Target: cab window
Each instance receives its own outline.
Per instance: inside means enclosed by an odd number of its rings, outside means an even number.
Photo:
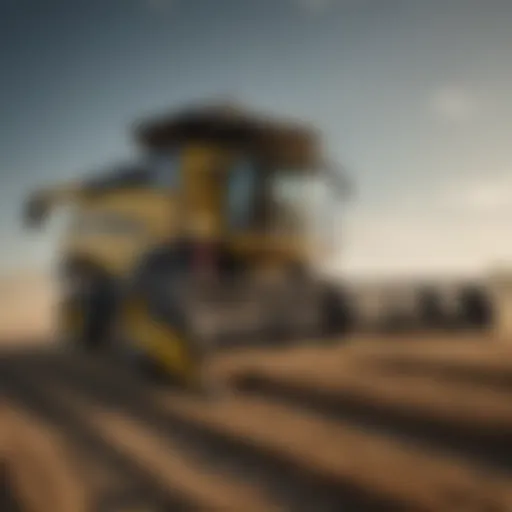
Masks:
[[[249,228],[253,224],[257,183],[257,167],[250,159],[241,159],[234,164],[228,175],[227,198],[227,218],[229,227],[233,229],[242,229]]]

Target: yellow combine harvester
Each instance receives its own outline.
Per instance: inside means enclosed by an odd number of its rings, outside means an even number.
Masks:
[[[267,118],[238,107],[204,106],[138,125],[135,136],[142,150],[138,162],[92,179],[35,192],[26,205],[25,218],[30,226],[39,226],[56,205],[69,204],[74,210],[62,252],[63,299],[60,314],[61,335],[69,342],[92,351],[114,346],[139,362],[147,362],[184,382],[199,382],[205,354],[218,347],[255,340],[332,339],[346,331],[350,317],[345,298],[319,276],[312,265],[315,243],[311,237],[314,200],[322,188],[338,198],[345,193],[345,178],[323,161],[317,132],[308,127]]]

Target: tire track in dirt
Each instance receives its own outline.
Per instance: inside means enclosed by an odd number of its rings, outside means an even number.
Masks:
[[[463,383],[492,387],[500,390],[512,392],[512,362],[490,364],[483,361],[477,362],[466,362],[425,360],[417,357],[411,358],[397,356],[392,358],[378,358],[364,363],[367,371],[383,373],[393,375],[402,375],[407,376],[412,375],[428,377],[435,379],[441,379],[446,382]]]
[[[510,479],[438,454],[433,455],[408,444],[384,436],[366,433],[357,428],[325,420],[298,409],[294,410],[265,400],[234,398],[211,407],[198,407],[190,403],[171,402],[162,397],[162,406],[177,412],[190,421],[205,426],[221,435],[233,438],[245,439],[264,451],[273,453],[308,472],[315,472],[327,481],[348,483],[364,492],[385,498],[395,504],[392,510],[462,510],[467,511],[499,510],[508,511],[512,506],[512,495],[510,491]]]
[[[28,409],[30,413],[40,417],[42,421],[54,425],[74,448],[78,454],[97,470],[107,467],[109,471],[118,476],[124,482],[120,488],[112,489],[109,495],[98,497],[97,510],[105,510],[108,503],[108,510],[116,510],[118,506],[127,501],[134,505],[138,502],[149,510],[188,512],[194,510],[193,504],[182,500],[166,487],[161,485],[148,475],[136,462],[103,438],[82,420],[59,403],[50,393],[46,393],[43,386],[44,380],[33,364],[26,368],[21,365],[17,367],[1,364],[0,377],[2,394],[21,409]]]
[[[228,478],[241,477],[256,486],[268,491],[284,509],[300,512],[333,511],[353,511],[366,510],[371,511],[402,510],[394,504],[379,499],[339,482],[328,481],[312,472],[305,473],[289,462],[264,451],[246,440],[223,435],[171,412],[160,410],[152,403],[147,389],[142,382],[119,368],[113,369],[109,365],[87,358],[73,358],[47,354],[24,363],[25,371],[33,374],[36,370],[47,379],[91,400],[95,400],[109,409],[132,417],[147,423],[151,430],[163,436],[170,436],[182,445],[195,457],[202,459],[205,465],[221,470]]]
[[[431,449],[447,450],[481,463],[510,471],[512,466],[512,404],[509,390],[486,385],[478,380],[472,382],[429,375],[386,371],[379,366],[396,360],[430,364],[446,363],[462,369],[467,367],[488,372],[491,368],[512,369],[512,350],[501,345],[490,350],[489,346],[470,344],[466,352],[461,345],[428,344],[423,347],[418,346],[390,344],[389,351],[376,342],[334,348],[330,351],[305,349],[271,355],[255,351],[248,357],[243,354],[233,354],[218,364],[217,373],[247,395],[256,395],[298,407],[303,407],[322,415],[359,425],[365,428],[416,441]]]
[[[5,394],[48,421],[61,426],[65,435],[95,464],[120,477],[108,490],[118,506],[136,499],[143,505],[144,498],[153,498],[153,510],[201,510],[203,504],[217,501],[217,510],[237,510],[244,497],[256,493],[250,500],[258,510],[269,510],[270,502],[277,504],[281,509],[300,512],[375,511],[423,511],[508,512],[512,510],[511,475],[490,471],[485,465],[509,469],[508,465],[471,452],[473,463],[444,456],[441,450],[431,451],[431,446],[447,449],[448,442],[446,425],[422,449],[408,442],[408,438],[421,439],[422,428],[431,428],[428,418],[420,415],[414,431],[407,431],[407,418],[395,415],[385,388],[380,390],[385,402],[381,405],[393,427],[380,423],[378,399],[369,402],[364,395],[350,398],[357,414],[340,413],[339,402],[330,405],[322,402],[321,397],[338,398],[339,388],[332,395],[311,380],[311,372],[294,398],[293,368],[279,368],[279,364],[270,365],[273,370],[267,373],[245,368],[241,375],[253,372],[253,382],[241,382],[245,394],[228,396],[217,402],[210,402],[165,388],[155,388],[113,362],[74,354],[65,354],[42,350],[31,353],[12,353],[0,359],[0,384]],[[174,481],[180,468],[159,456],[170,450],[176,452],[178,460],[189,475],[217,470],[218,488],[225,486],[238,496],[235,509],[215,496],[215,478],[199,477],[198,486]],[[107,507],[108,493],[103,496],[104,510],[119,510]],[[461,453],[468,453],[469,444],[463,444]],[[115,432],[121,432],[126,430],[118,440]]]
[[[104,406],[98,406],[96,401],[76,394],[49,382],[44,388],[51,391],[53,397],[79,417],[85,423],[89,423],[102,437],[137,461],[144,470],[164,486],[174,490],[177,495],[182,495],[189,501],[195,504],[196,510],[225,510],[255,512],[263,511],[276,512],[281,509],[265,497],[261,489],[256,489],[237,479],[228,480],[215,471],[209,471],[171,438],[157,435],[149,425],[117,413]]]
[[[69,512],[87,512],[91,510],[88,493],[83,488],[75,458],[70,455],[69,448],[52,425],[45,423],[25,409],[23,410],[6,401],[4,397],[0,413],[0,451],[2,467],[2,490],[0,500],[0,509],[4,512],[20,512],[20,501],[25,506],[21,509],[26,512]]]
[[[487,404],[485,400],[475,400],[474,411],[461,405],[468,405],[468,395],[464,396],[466,404],[448,403],[440,390],[439,403],[435,402],[434,392],[422,397],[420,388],[416,393],[414,389],[414,379],[389,379],[370,371],[357,376],[345,374],[335,378],[326,386],[324,376],[319,379],[312,377],[305,380],[303,375],[282,375],[273,370],[263,369],[262,371],[254,370],[234,377],[234,386],[246,395],[254,395],[295,407],[303,408],[334,419],[358,425],[370,431],[385,432],[398,438],[411,440],[429,449],[445,451],[496,469],[512,472],[512,405],[503,401],[493,410],[492,403]],[[471,392],[467,385],[466,392]],[[475,394],[479,387],[475,386]]]
[[[13,361],[3,358],[0,364],[0,384],[3,396],[21,410],[29,410],[31,415],[38,416],[42,422],[54,426],[82,460],[81,469],[90,469],[84,476],[85,484],[93,485],[91,491],[95,493],[96,511],[100,512],[123,510],[123,505],[135,506],[138,504],[146,510],[187,512],[197,510],[194,503],[188,502],[154,479],[134,460],[104,438],[81,417],[63,405],[50,393],[45,390],[45,376],[36,363],[42,354],[30,354],[28,358],[31,364],[23,364],[23,355],[16,354]],[[97,484],[98,470],[115,481],[112,487],[103,488]]]
[[[276,408],[269,404],[255,406],[254,402],[228,400],[218,404],[210,404],[164,393],[157,393],[157,401],[162,404],[159,412],[173,417],[174,424],[178,419],[190,431],[198,432],[203,441],[207,439],[217,444],[221,441],[224,457],[230,450],[247,455],[248,451],[260,461],[265,457],[267,465],[278,462],[282,470],[293,470],[305,483],[313,479],[324,485],[319,495],[347,489],[375,497],[374,501],[380,500],[377,510],[385,510],[386,502],[391,510],[478,510],[509,510],[512,497],[503,495],[509,483],[495,481],[483,472],[475,471],[441,461],[434,461],[423,453],[408,455],[400,451],[401,447],[346,428],[336,428],[329,433],[329,425],[310,419],[302,412]],[[308,502],[289,504],[288,510],[342,510],[335,496],[321,506],[310,494]],[[314,445],[315,439],[323,439],[320,452],[304,451],[308,444]],[[401,467],[400,474],[390,475],[386,470],[386,463]],[[354,445],[362,451],[360,456],[343,447]],[[97,377],[108,368],[96,365]],[[106,383],[104,374],[97,383],[104,387]],[[278,482],[282,482],[283,471],[276,477]],[[145,393],[146,401],[151,401],[152,395]],[[296,439],[290,446],[287,438]],[[81,360],[86,366],[93,362]],[[338,455],[338,459],[332,460],[333,453]],[[327,450],[325,440],[330,437]],[[117,406],[122,397],[116,397]],[[333,462],[337,470],[332,473]],[[234,416],[238,408],[238,418]],[[348,455],[348,461],[342,459]],[[355,510],[363,509],[359,505]]]

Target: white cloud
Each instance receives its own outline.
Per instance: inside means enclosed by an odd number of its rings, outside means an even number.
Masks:
[[[353,275],[410,275],[449,274],[457,276],[486,274],[498,263],[512,267],[512,176],[503,174],[456,182],[443,186],[434,186],[429,190],[425,190],[406,201],[397,201],[386,211],[348,216],[340,221],[341,245],[328,264],[332,271]]]
[[[510,227],[505,223],[496,223],[485,221],[477,223],[469,223],[452,221],[441,223],[424,218],[410,219],[398,214],[385,217],[363,218],[349,226],[345,226],[345,246],[334,259],[333,263],[338,270],[350,274],[404,275],[411,274],[423,275],[434,274],[474,275],[488,272],[497,262],[505,261],[512,265],[512,240],[509,235]]]
[[[464,122],[469,120],[474,117],[477,112],[478,108],[477,100],[467,88],[463,86],[451,85],[449,86],[444,86],[434,91],[429,100],[428,106],[431,113],[436,117],[444,121],[457,122]]]
[[[469,179],[463,182],[454,184],[447,186],[443,189],[438,197],[439,206],[455,211],[477,215],[481,214],[508,215],[512,214],[512,174],[502,174],[504,175],[483,177],[478,179]]]

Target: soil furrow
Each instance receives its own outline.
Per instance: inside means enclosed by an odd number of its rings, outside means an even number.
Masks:
[[[482,429],[473,423],[458,420],[454,421],[438,415],[429,410],[422,410],[420,401],[416,404],[404,403],[399,400],[394,401],[386,400],[380,394],[377,385],[373,393],[360,393],[350,388],[325,389],[320,385],[289,380],[278,376],[255,372],[235,379],[236,388],[248,395],[255,395],[280,402],[295,407],[305,408],[318,414],[337,420],[354,424],[371,431],[386,433],[399,439],[407,439],[432,450],[441,450],[493,468],[508,472],[512,471],[512,430],[498,429],[492,426]]]
[[[480,386],[491,387],[508,392],[512,391],[512,364],[504,365],[473,362],[435,361],[412,359],[396,357],[397,358],[376,358],[370,361],[366,361],[361,366],[370,372],[377,372],[390,375],[418,376],[441,380],[449,385],[450,382],[466,384],[470,386]]]
[[[54,381],[96,400],[112,409],[145,421],[159,434],[170,436],[207,464],[229,474],[242,476],[255,485],[268,490],[285,509],[299,512],[332,511],[367,511],[406,510],[388,497],[372,494],[371,489],[362,489],[340,479],[327,479],[313,468],[297,466],[296,461],[281,456],[244,438],[234,437],[186,419],[183,415],[169,410],[165,411],[151,402],[147,389],[137,380],[131,378],[122,370],[115,371],[107,365],[100,364],[96,361],[81,359],[73,364],[48,357],[45,362],[39,365]],[[184,400],[198,401],[189,397]],[[198,407],[204,406],[199,399]]]
[[[127,489],[135,485],[142,490],[146,506],[153,510],[168,511],[166,510],[187,511],[196,510],[193,503],[187,502],[166,487],[161,485],[147,474],[136,462],[114,446],[86,424],[81,417],[66,409],[50,394],[46,393],[43,387],[44,382],[32,367],[27,374],[22,368],[12,369],[2,368],[0,375],[1,392],[21,408],[28,408],[32,413],[57,426],[62,434],[73,446],[78,453],[87,458],[94,458],[99,464],[108,466],[110,470],[123,478]]]

